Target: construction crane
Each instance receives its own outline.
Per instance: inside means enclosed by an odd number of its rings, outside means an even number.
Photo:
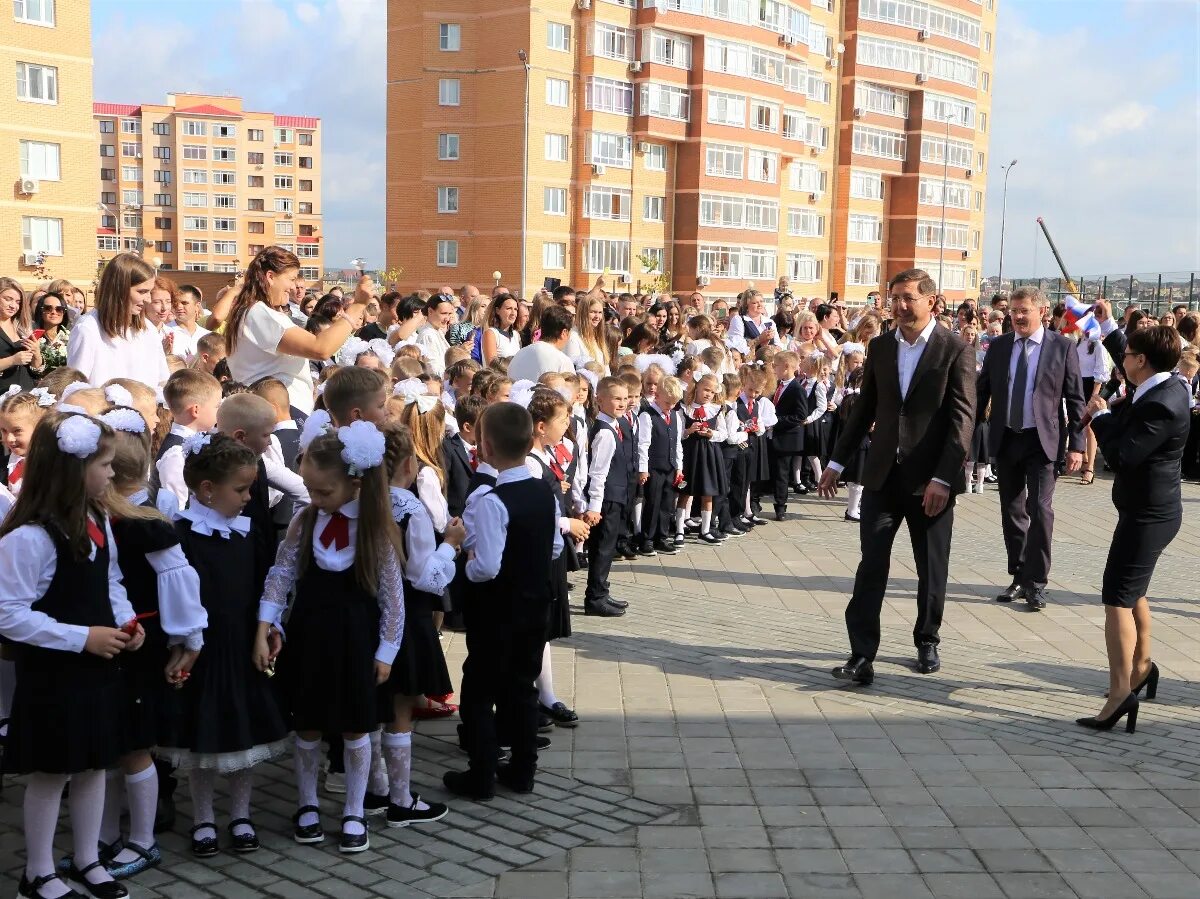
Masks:
[[[1043,218],[1039,216],[1036,220],[1045,236],[1054,257],[1061,271],[1068,291],[1077,299],[1082,300],[1081,292],[1078,287],[1070,276],[1059,252],[1044,222]]]

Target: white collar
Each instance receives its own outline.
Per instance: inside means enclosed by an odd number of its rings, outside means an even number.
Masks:
[[[472,451],[475,449],[475,445],[467,441],[462,435],[460,431],[456,436],[462,444],[468,451]]]
[[[273,430],[275,432],[290,430],[298,430],[298,425],[292,418],[276,423],[276,424]]]
[[[901,328],[897,326],[895,329],[896,339],[903,346],[912,349],[923,343],[927,343],[935,328],[939,326],[935,317],[931,317],[929,322],[919,334],[917,339],[914,343],[909,344],[903,335]]]
[[[185,425],[177,423],[172,423],[170,430],[171,434],[183,437],[189,437],[198,433],[197,430]]]
[[[1037,330],[1027,338],[1024,338],[1030,343],[1039,345],[1043,342],[1045,334],[1045,326],[1039,326]],[[1015,340],[1019,340],[1024,339],[1014,335]]]
[[[599,421],[612,425],[617,425],[618,419],[614,418],[603,412],[599,412],[596,417]]]
[[[149,491],[145,488],[136,491],[127,497],[128,501],[135,506],[142,506],[149,498]]]
[[[526,466],[522,465],[517,467],[506,469],[498,473],[496,477],[496,485],[497,487],[503,484],[512,483],[528,479],[532,479],[532,475]]]
[[[479,474],[494,477],[494,478],[499,476],[499,472],[489,463],[479,459],[476,472]]]
[[[1160,372],[1151,376],[1145,381],[1137,387],[1135,392],[1132,398],[1132,402],[1135,403],[1149,392],[1155,387],[1167,381],[1173,376],[1173,372]]]
[[[187,508],[179,512],[179,517],[191,522],[193,532],[201,535],[210,536],[218,535],[228,540],[232,531],[244,536],[248,535],[251,525],[251,520],[243,515],[228,518],[202,503],[194,495]]]
[[[359,518],[359,499],[353,499],[339,508],[337,512],[349,519],[356,520]],[[331,513],[320,511],[318,515],[319,518],[327,519],[332,517]]]

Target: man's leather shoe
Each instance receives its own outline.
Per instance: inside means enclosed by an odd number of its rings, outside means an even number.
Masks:
[[[774,509],[775,513],[775,520],[778,522],[783,522],[786,518],[786,506],[775,505]]]
[[[850,681],[865,686],[870,685],[873,681],[874,672],[872,663],[864,657],[857,655],[852,655],[844,665],[834,668],[832,674],[836,679]]]
[[[1000,602],[1011,602],[1017,599],[1022,599],[1026,597],[1026,589],[1015,581],[1011,585],[998,595],[996,596],[996,600]]]
[[[1025,600],[1030,611],[1039,611],[1045,608],[1047,603],[1046,595],[1043,588],[1037,587],[1034,587],[1025,589]]]
[[[606,599],[594,602],[585,602],[584,613],[588,616],[613,617],[619,617],[625,614],[625,610],[610,604]]]
[[[605,598],[605,602],[614,607],[620,609],[624,609],[628,608],[629,602],[609,596]]]
[[[933,644],[923,644],[918,647],[918,657],[916,669],[918,673],[925,674],[929,674],[940,670],[941,666],[940,659],[938,653],[937,646]]]

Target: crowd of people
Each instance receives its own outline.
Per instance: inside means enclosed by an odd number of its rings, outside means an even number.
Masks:
[[[924,271],[902,272],[863,306],[795,297],[784,278],[769,299],[750,288],[734,300],[611,293],[603,276],[585,291],[560,286],[527,300],[506,290],[379,291],[365,275],[353,291],[309,292],[292,253],[267,247],[236,282],[209,299],[126,253],[104,266],[91,309],[84,293],[61,281],[27,294],[15,280],[0,282],[0,427],[8,468],[0,499],[0,728],[4,772],[26,775],[24,897],[127,896],[123,881],[162,862],[155,833],[172,826],[177,774],[185,771],[193,809],[191,848],[197,858],[259,849],[252,792],[255,765],[290,752],[296,777],[295,841],[324,842],[318,787],[345,797],[335,838],[345,854],[369,848],[368,817],[399,828],[440,820],[449,809],[416,790],[411,775],[414,720],[457,714],[466,769],[444,774],[445,792],[474,801],[532,789],[546,734],[582,721],[555,693],[550,643],[571,636],[573,571],[583,572],[582,613],[617,618],[631,606],[609,579],[614,562],[715,546],[786,519],[805,494],[848,488],[844,520],[858,523],[864,558],[846,616],[853,654],[834,676],[870,685],[892,540],[907,521],[918,560],[917,670],[936,672],[955,497],[998,481],[1012,585],[999,599],[1045,608],[1055,478],[1070,471],[1091,484],[1099,446],[1117,478],[1121,519],[1104,585],[1113,672],[1109,703],[1088,727],[1136,717],[1137,690],[1156,691],[1145,594],[1157,555],[1170,540],[1197,372],[1195,312],[1158,323],[1132,307],[1117,322],[1104,300],[1093,304],[1094,329],[1059,333],[1071,317],[1028,288],[950,310]],[[68,781],[74,852],[56,861],[52,840]],[[455,677],[442,651],[443,630],[464,631],[468,657]],[[222,838],[212,802],[218,775],[228,780],[232,812]],[[1155,470],[1155,502],[1138,503],[1148,464]]]

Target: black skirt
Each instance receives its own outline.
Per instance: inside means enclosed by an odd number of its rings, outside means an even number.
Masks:
[[[441,609],[441,598],[415,589],[405,580],[405,624],[401,646],[395,660],[387,686],[397,696],[441,696],[453,692],[453,686],[439,638],[433,622],[433,611]]]
[[[850,456],[847,460],[843,471],[839,479],[848,484],[860,484],[870,446],[870,437],[865,437],[858,448]]]
[[[147,637],[142,648],[134,653],[124,653],[117,657],[125,687],[128,710],[127,751],[147,750],[170,738],[176,728],[173,688],[166,682],[165,671],[169,656],[166,637],[157,625],[157,618],[142,621]]]
[[[763,434],[748,434],[747,446],[748,458],[748,482],[772,481],[773,475],[768,449],[768,442]]]
[[[1102,600],[1105,605],[1132,608],[1139,598],[1146,597],[1158,559],[1180,530],[1182,521],[1182,512],[1169,514],[1157,520],[1136,520],[1128,513],[1120,513],[1112,539],[1102,581]]]
[[[990,462],[990,453],[988,448],[989,436],[989,424],[986,420],[978,423],[975,428],[967,461],[984,466]]]
[[[720,447],[707,438],[691,435],[683,440],[683,471],[687,495],[699,497],[724,495],[728,490],[728,484],[723,457]]]
[[[832,413],[827,412],[812,423],[805,425],[804,432],[804,455],[820,458],[826,457],[832,423]]]

